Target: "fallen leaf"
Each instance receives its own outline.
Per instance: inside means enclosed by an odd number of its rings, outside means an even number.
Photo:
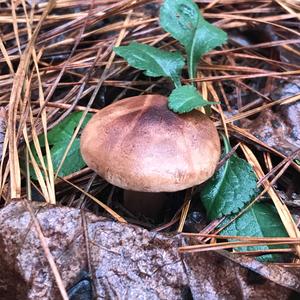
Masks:
[[[299,277],[280,267],[268,267],[250,258],[235,260],[231,254],[223,251],[203,253],[179,254],[178,247],[188,241],[181,237],[166,235],[148,231],[136,226],[123,224],[76,209],[64,207],[47,206],[36,203],[30,203],[41,228],[46,241],[55,261],[64,284],[69,293],[73,293],[72,299],[78,299],[74,293],[74,287],[81,291],[86,289],[89,294],[93,285],[95,291],[92,299],[185,299],[189,298],[198,299],[287,299],[295,291],[300,292]],[[24,201],[10,203],[0,211],[0,294],[3,299],[60,299],[60,294],[31,218]]]
[[[278,106],[272,110],[273,109],[267,109],[260,113],[256,119],[250,121],[242,122],[241,121],[242,127],[246,128],[255,136],[269,146],[274,148],[280,152],[287,156],[300,148],[300,101],[288,105]],[[277,85],[279,86],[272,94],[272,99],[276,100],[294,96],[300,93],[300,79],[296,79],[287,83],[282,81]]]

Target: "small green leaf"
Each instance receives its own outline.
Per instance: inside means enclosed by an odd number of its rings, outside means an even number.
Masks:
[[[81,112],[74,112],[52,129],[47,134],[53,166],[55,173],[58,168],[63,157],[65,151],[70,141],[74,131],[77,126],[80,119],[83,113]],[[80,151],[80,139],[76,137],[58,175],[61,176],[66,176],[70,174],[80,170],[86,165],[82,158]],[[39,136],[39,140],[41,147],[45,147],[45,142],[44,135]],[[84,128],[87,123],[91,117],[91,114],[87,114],[81,128]],[[31,146],[33,154],[38,163],[39,163],[38,157],[32,142]],[[31,169],[31,175],[33,179],[36,179],[36,175],[32,167]],[[47,161],[44,155],[44,161]]]
[[[210,105],[216,104],[216,102],[211,102],[204,100],[195,87],[191,85],[184,85],[186,86],[181,86],[174,89],[169,97],[168,102],[168,107],[173,111],[177,113],[186,113],[196,108],[205,106]]]
[[[234,154],[229,158],[221,168],[217,170],[213,176],[206,184],[201,193],[202,202],[206,209],[207,214],[210,219],[214,219],[228,214],[236,213],[245,206],[245,204],[251,201],[258,191],[256,177],[251,166],[248,162]],[[226,154],[229,150],[228,144],[225,143],[226,152]]]
[[[227,34],[222,30],[207,22],[202,16],[197,5],[191,0],[165,0],[160,10],[160,25],[184,46],[188,56],[188,61],[190,78],[194,78],[197,64],[202,55],[219,46],[226,42],[227,38]]]
[[[180,86],[180,75],[182,71],[184,64],[184,59],[179,52],[169,52],[155,48],[151,46],[133,42],[127,46],[114,47],[114,50],[118,55],[122,57],[132,66],[139,69],[144,70],[146,75],[154,77],[166,76],[172,79],[176,86]]]
[[[240,236],[263,237],[288,237],[287,233],[273,205],[262,203],[256,203],[246,211],[231,224],[223,230],[221,231],[220,235]],[[242,251],[265,250],[279,248],[285,248],[285,246],[255,246],[239,247],[234,250],[238,251]],[[258,258],[259,260],[264,261],[278,261],[278,255],[268,254]],[[227,220],[223,223],[227,223],[229,221]]]

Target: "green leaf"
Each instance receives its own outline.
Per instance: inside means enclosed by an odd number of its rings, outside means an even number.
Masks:
[[[58,168],[75,129],[76,128],[83,113],[81,112],[74,112],[52,129],[47,134],[53,166],[55,173]],[[58,175],[61,176],[66,176],[80,170],[86,165],[82,158],[80,151],[80,139],[76,137],[62,166]],[[39,136],[39,140],[41,147],[45,147],[45,140],[44,135]],[[87,114],[87,115],[81,127],[83,129],[91,117],[91,114]],[[31,146],[33,154],[38,163],[39,163],[38,157],[32,142]],[[36,176],[32,167],[31,170],[31,177],[36,180]],[[45,156],[43,156],[45,162],[47,161]]]
[[[191,85],[184,85],[186,86],[181,86],[174,89],[169,97],[168,102],[168,107],[173,111],[177,113],[186,113],[198,107],[201,107],[209,105],[216,104],[216,102],[211,102],[204,100],[195,87]]]
[[[202,55],[219,46],[226,42],[227,38],[227,34],[222,30],[207,22],[202,16],[197,5],[191,0],[165,0],[160,10],[160,25],[184,46],[188,56],[189,74],[191,79],[195,77],[196,65]]]
[[[245,204],[251,201],[258,191],[256,177],[251,166],[248,162],[234,154],[229,158],[221,168],[217,170],[213,176],[206,184],[201,193],[201,200],[206,209],[207,214],[210,219],[214,219],[228,214],[236,213],[245,206]],[[229,152],[228,144],[225,143],[226,148],[225,153]]]
[[[166,76],[172,79],[176,86],[180,86],[180,75],[182,71],[184,64],[184,59],[179,52],[169,52],[155,48],[151,46],[133,42],[127,46],[114,47],[114,50],[118,55],[122,57],[132,66],[139,69],[144,70],[146,75],[154,77]]]
[[[220,235],[240,236],[263,237],[288,237],[287,233],[273,205],[262,203],[256,203],[239,217],[231,224],[223,230],[221,231]],[[239,247],[234,250],[239,251],[243,251],[264,250],[280,248],[285,248],[284,244],[281,246],[275,245],[273,246],[255,246]],[[268,254],[258,258],[259,260],[264,261],[278,261],[278,255]],[[224,222],[228,223],[228,220]],[[226,224],[222,224],[222,226]]]

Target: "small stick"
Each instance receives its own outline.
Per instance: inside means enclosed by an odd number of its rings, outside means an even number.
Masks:
[[[56,282],[62,297],[64,300],[68,300],[69,299],[61,277],[56,264],[53,256],[52,255],[48,246],[45,238],[40,225],[37,219],[34,214],[32,209],[28,201],[29,200],[24,199],[24,203],[27,208],[27,209],[30,214],[37,232],[40,241],[46,257],[53,273]]]

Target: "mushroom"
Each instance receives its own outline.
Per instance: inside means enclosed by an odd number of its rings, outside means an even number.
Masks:
[[[220,157],[220,142],[216,128],[211,120],[204,114],[196,110],[182,115],[177,114],[168,109],[166,97],[159,95],[142,95],[121,100],[106,107],[94,115],[83,131],[81,138],[81,152],[84,160],[90,168],[113,185],[120,187],[127,191],[132,191],[152,193],[179,191],[200,184],[208,179],[213,175]],[[159,197],[153,197],[149,194],[150,198],[157,198],[159,203]]]

